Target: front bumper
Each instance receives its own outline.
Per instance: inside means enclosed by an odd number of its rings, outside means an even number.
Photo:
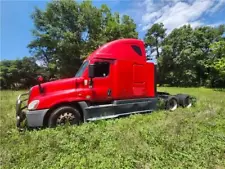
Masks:
[[[27,126],[30,127],[39,127],[43,126],[43,123],[45,115],[49,109],[36,110],[32,111],[27,110],[27,102],[24,106],[23,104],[28,100],[27,97],[24,99],[21,98],[24,96],[30,95],[28,94],[30,93],[25,93],[20,95],[19,95],[16,102],[16,125],[18,128],[22,128]]]
[[[19,95],[16,102],[16,126],[19,128],[23,127],[22,126],[23,121],[25,121],[26,117],[26,110],[25,110],[27,107],[27,102],[29,93],[24,93],[20,95]],[[24,99],[21,97],[26,96]],[[25,102],[25,106],[24,104]]]
[[[41,110],[27,111],[26,113],[27,125],[30,127],[42,127],[43,125],[45,115],[49,109],[43,109]]]

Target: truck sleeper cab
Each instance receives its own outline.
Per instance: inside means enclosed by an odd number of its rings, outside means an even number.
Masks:
[[[147,62],[146,57],[145,49],[143,41],[136,39],[120,39],[105,44],[93,52],[83,63],[75,76],[71,78],[58,80],[50,82],[42,83],[31,88],[29,93],[25,94],[28,98],[28,101],[20,98],[25,95],[23,94],[18,97],[16,105],[17,127],[21,127],[22,122],[26,119],[28,127],[40,127],[44,126],[53,127],[64,124],[68,122],[71,124],[78,124],[83,122],[116,117],[129,114],[143,112],[151,112],[156,108],[157,98],[155,76],[155,63]],[[23,108],[22,105],[26,101],[28,102]]]

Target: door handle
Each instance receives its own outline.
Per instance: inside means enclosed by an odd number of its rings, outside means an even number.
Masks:
[[[108,89],[108,93],[107,91],[108,96],[111,96],[111,89]]]

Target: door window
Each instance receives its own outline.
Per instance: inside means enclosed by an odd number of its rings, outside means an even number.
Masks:
[[[110,63],[108,62],[96,62],[95,64],[95,68],[94,73],[95,71],[95,77],[104,77],[108,76],[109,72]]]

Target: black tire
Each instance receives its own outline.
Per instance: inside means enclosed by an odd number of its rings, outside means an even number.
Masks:
[[[185,94],[178,94],[177,97],[179,100],[179,104],[184,108],[188,108],[192,106],[192,102],[190,96]]]
[[[69,122],[70,125],[79,125],[81,122],[81,115],[78,110],[71,106],[62,106],[53,111],[50,116],[48,122],[48,126],[50,127],[54,127],[62,125],[65,125],[65,123]]]
[[[169,96],[166,100],[165,108],[166,110],[175,111],[173,110],[177,109],[178,105],[178,101],[176,97],[173,96]]]

